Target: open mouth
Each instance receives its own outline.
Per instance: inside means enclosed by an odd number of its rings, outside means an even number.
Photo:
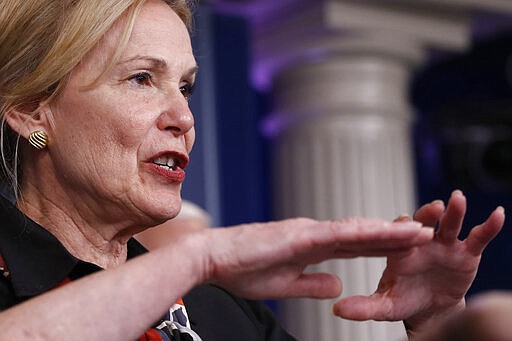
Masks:
[[[182,154],[176,153],[165,153],[156,157],[152,162],[154,164],[166,170],[170,170],[175,171],[179,169],[184,169],[188,163],[188,158]]]
[[[160,156],[153,161],[153,163],[168,170],[175,170],[178,166],[178,161],[174,158],[170,156]]]

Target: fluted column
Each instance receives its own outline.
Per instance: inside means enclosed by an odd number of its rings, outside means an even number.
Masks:
[[[264,121],[265,132],[273,136],[274,146],[273,160],[275,193],[274,197],[276,218],[303,216],[325,219],[356,215],[390,219],[402,213],[412,213],[415,207],[415,191],[411,150],[411,122],[415,118],[407,97],[410,75],[425,59],[426,51],[431,48],[447,51],[462,51],[469,47],[471,12],[475,10],[500,10],[512,13],[512,3],[507,0],[427,0],[419,2],[414,0],[385,1],[379,0],[247,0],[243,2],[232,0],[216,0],[227,10],[245,14],[253,24],[252,81],[255,86],[271,92],[275,100],[273,110]],[[287,328],[301,340],[391,341],[402,340],[406,337],[401,323],[365,322],[352,322],[333,317],[330,312],[333,301],[289,300],[283,304],[283,316]],[[385,263],[383,258],[332,261],[315,266],[311,270],[338,273],[344,282],[344,296],[374,292]]]
[[[354,215],[360,215],[390,219],[403,212],[411,212],[415,206],[410,136],[411,111],[407,103],[406,93],[409,74],[409,60],[398,58],[377,58],[369,53],[338,55],[311,63],[301,64],[282,73],[276,79],[274,90],[277,112],[273,119],[287,119],[277,138],[274,159],[276,191],[276,211],[280,217],[304,216],[325,219]],[[302,340],[396,340],[404,335],[403,326],[372,322],[357,323],[341,320],[330,313],[332,301],[297,300],[288,302],[283,306],[287,327]],[[374,291],[385,264],[385,259],[361,259],[334,261],[316,266],[312,270],[333,272],[340,275],[344,283],[344,295],[369,294]]]
[[[424,42],[435,40],[435,32],[415,26],[409,35],[405,27],[395,19],[407,13],[390,11],[380,6],[337,1],[324,3],[324,7],[309,8],[304,17],[309,26],[321,22],[332,29],[319,35],[317,30],[301,26],[293,35],[294,27],[285,20],[279,23],[281,29],[270,26],[269,31],[280,32],[281,40],[263,33],[256,41],[256,53],[271,75],[262,78],[270,81],[274,103],[273,111],[266,119],[267,130],[274,129],[274,173],[276,218],[303,216],[325,219],[356,215],[392,219],[402,213],[412,213],[415,207],[415,191],[412,159],[411,126],[413,114],[408,97],[409,81],[412,70],[424,60]],[[404,340],[405,331],[401,322],[356,322],[343,320],[333,316],[330,310],[334,300],[319,301],[303,299],[287,301],[281,305],[285,326],[301,340],[333,340],[383,341]],[[384,258],[359,258],[350,260],[336,260],[313,266],[310,270],[338,273],[344,284],[343,296],[373,293],[386,263]],[[463,48],[468,44],[462,22],[425,17],[414,11],[409,13],[446,29],[445,34],[439,37],[439,45]],[[373,26],[362,18],[381,25]],[[352,23],[348,31],[345,23]],[[296,13],[294,18],[301,18],[301,14]],[[388,17],[379,21],[381,15]]]

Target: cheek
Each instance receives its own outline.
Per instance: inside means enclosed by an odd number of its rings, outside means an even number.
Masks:
[[[193,147],[195,140],[195,129],[193,126],[185,135],[185,141],[187,152],[190,153]]]
[[[147,96],[139,96],[133,95],[129,98],[123,97],[120,93],[116,98],[115,105],[109,105],[105,113],[105,119],[109,120],[111,125],[112,133],[116,135],[121,144],[128,146],[132,146],[139,143],[146,137],[148,133],[155,124],[157,110],[151,101],[151,98]]]
[[[112,121],[110,127],[110,132],[119,145],[120,147],[131,148],[140,144],[145,136],[148,129],[147,122],[137,119],[135,119],[129,115],[119,120]]]
[[[67,118],[58,122],[56,134],[58,139],[62,136],[62,146],[67,153],[72,153],[84,158],[89,162],[97,165],[113,158],[115,158],[126,167],[125,161],[133,160],[133,154],[137,152],[145,133],[147,123],[141,117],[134,112],[126,111],[134,109],[121,106],[116,107],[109,105],[100,105],[100,103],[95,103],[98,105],[89,105],[87,110],[79,111],[74,111],[69,114]]]
[[[116,147],[120,149],[118,152],[122,152],[123,150],[131,152],[134,148],[138,148],[144,139],[151,127],[152,123],[152,117],[144,103],[139,101],[116,101],[109,103],[103,103],[103,105],[96,107],[95,114],[91,121],[92,128],[96,127],[98,131],[105,136],[99,137],[109,141]],[[114,105],[111,103],[117,103]]]

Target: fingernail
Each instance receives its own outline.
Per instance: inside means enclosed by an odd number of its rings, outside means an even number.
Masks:
[[[438,199],[431,202],[432,205],[440,205],[438,204],[444,205],[444,202],[441,200]]]
[[[500,213],[504,214],[505,212],[505,208],[503,206],[499,206],[496,208],[496,212],[497,211]]]
[[[397,218],[398,219],[406,219],[410,218],[410,215],[406,213],[402,213],[404,214],[400,214]]]
[[[453,191],[451,195],[453,196],[454,195],[463,195],[462,191],[458,189],[457,189]]]

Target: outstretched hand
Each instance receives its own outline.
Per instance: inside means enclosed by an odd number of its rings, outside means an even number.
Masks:
[[[342,288],[341,281],[336,275],[328,273],[303,273],[307,265],[335,258],[351,258],[359,256],[382,256],[392,254],[400,254],[430,241],[433,237],[433,229],[422,228],[420,223],[409,221],[392,223],[374,219],[352,218],[335,221],[318,221],[302,218],[276,222],[248,225],[230,228],[210,230],[206,236],[207,271],[205,280],[223,287],[243,297],[256,299],[269,298],[302,297],[327,298],[339,296]]]
[[[466,209],[466,199],[461,191],[453,191],[446,210],[442,201],[435,201],[420,208],[413,217],[427,226],[439,226],[432,241],[403,253],[389,256],[387,260],[387,266],[382,276],[376,292],[370,296],[356,296],[343,299],[335,304],[333,308],[335,314],[344,318],[356,320],[403,320],[409,330],[418,330],[427,323],[445,317],[465,307],[464,296],[475,278],[482,253],[486,246],[500,231],[504,222],[504,211],[501,206],[494,210],[484,223],[473,228],[466,239],[462,241],[458,239]],[[397,220],[411,220],[406,217],[401,217]]]

